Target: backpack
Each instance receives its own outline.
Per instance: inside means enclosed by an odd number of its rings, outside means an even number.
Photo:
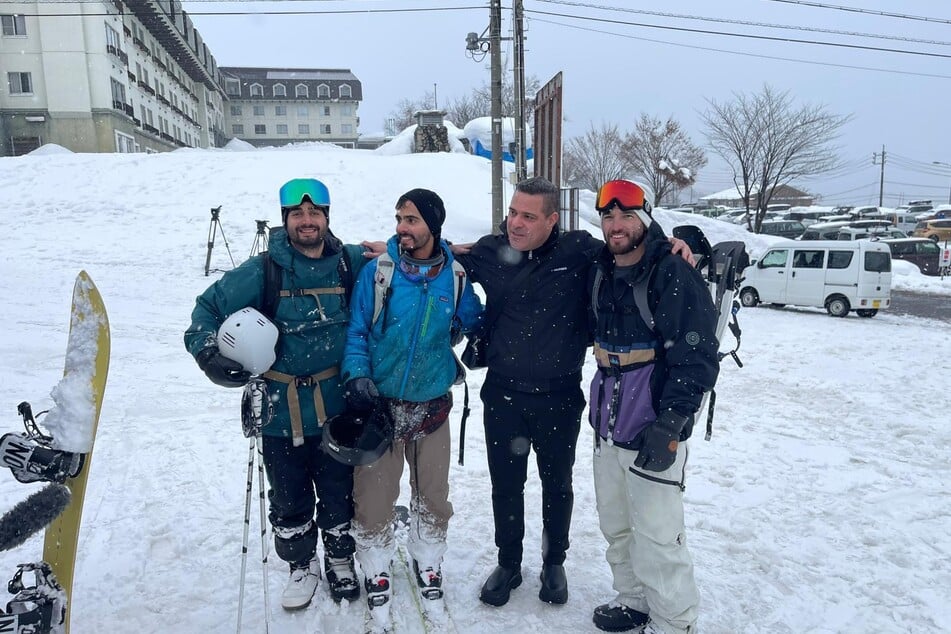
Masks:
[[[744,367],[737,354],[741,340],[741,331],[736,316],[741,306],[736,296],[742,281],[741,273],[749,264],[749,258],[743,242],[721,242],[711,247],[700,229],[694,226],[676,227],[673,235],[686,241],[697,258],[696,267],[708,283],[717,317],[716,336],[718,342],[722,341],[723,332],[728,325],[737,342],[734,349],[726,353],[718,352],[718,362],[730,355],[739,367]],[[656,263],[645,277],[632,286],[633,298],[640,317],[650,330],[654,332],[654,319],[648,296],[655,280]],[[716,399],[716,389],[712,388],[703,394],[698,413],[708,408],[705,435],[705,440],[710,440]],[[591,304],[596,324],[598,315],[598,299],[604,271],[596,265],[592,287]]]
[[[300,294],[309,289],[297,289],[293,291],[287,291],[283,289],[283,280],[282,269],[271,257],[268,251],[261,252],[263,260],[264,274],[263,299],[261,309],[261,313],[273,321],[276,314],[277,306],[282,295],[289,296]],[[344,309],[348,306],[353,287],[354,279],[350,257],[346,249],[341,248],[341,257],[338,263],[337,270],[343,292]]]

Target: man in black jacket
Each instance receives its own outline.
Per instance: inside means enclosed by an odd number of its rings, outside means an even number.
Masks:
[[[529,453],[534,448],[542,490],[543,536],[540,600],[551,603],[566,603],[568,592],[564,566],[573,504],[572,471],[585,398],[580,386],[582,365],[589,340],[587,313],[590,290],[587,285],[589,268],[604,243],[584,231],[560,232],[558,225],[560,190],[544,178],[534,177],[517,184],[501,234],[482,237],[466,254],[456,252],[473,282],[481,284],[487,297],[487,316],[498,313],[488,332],[488,369],[481,393],[492,496],[498,564],[481,589],[480,600],[499,607],[508,601],[511,590],[521,585],[522,542],[524,534],[524,491]]]
[[[683,498],[687,441],[704,392],[713,388],[718,372],[717,316],[705,281],[696,269],[670,254],[668,241],[648,232],[653,223],[649,191],[635,182],[618,180],[605,183],[599,190],[596,201],[606,243],[592,272],[591,289],[595,356],[598,368],[591,385],[589,420],[595,431],[594,478],[600,528],[608,543],[606,558],[612,570],[616,598],[594,609],[593,622],[598,628],[609,631],[642,630],[654,634],[684,634],[695,630],[699,597],[685,537]]]

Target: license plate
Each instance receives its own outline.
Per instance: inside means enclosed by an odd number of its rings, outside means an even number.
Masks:
[[[881,301],[879,300],[873,300],[873,308],[879,308],[881,303]]]

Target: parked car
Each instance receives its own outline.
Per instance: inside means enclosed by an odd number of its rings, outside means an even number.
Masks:
[[[887,244],[891,251],[892,258],[908,261],[914,264],[926,275],[939,275],[939,259],[941,248],[932,240],[925,238],[902,238],[881,240],[882,243]]]
[[[802,240],[837,240],[839,231],[841,228],[849,226],[849,221],[839,221],[837,222],[826,222],[814,224],[805,229],[800,238]]]
[[[784,220],[764,220],[761,225],[761,234],[772,235],[789,238],[795,238],[800,236],[805,230],[805,226],[800,221]]]
[[[889,221],[893,224],[900,230],[909,233],[913,231],[919,221],[917,217],[918,212],[912,212],[907,210],[899,210],[886,214],[885,219]]]
[[[785,214],[785,219],[798,221],[803,223],[807,227],[817,223],[822,216],[828,215],[828,211],[805,211],[791,210]]]
[[[905,233],[899,230],[885,227],[860,227],[848,226],[840,229],[836,239],[841,240],[877,239],[888,238],[903,238],[907,237]]]
[[[892,275],[889,246],[876,241],[858,240],[850,242],[826,241],[783,241],[771,246],[762,257],[745,269],[740,295],[741,305],[751,307],[761,302],[824,307],[831,316],[843,317],[853,310],[861,317],[872,317],[881,309],[889,307]]]
[[[922,237],[930,239],[935,242],[951,240],[951,219],[936,219],[932,220],[926,220],[918,223],[912,235],[915,237]]]

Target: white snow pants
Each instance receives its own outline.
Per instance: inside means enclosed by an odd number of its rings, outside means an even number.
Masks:
[[[595,488],[600,527],[608,543],[605,557],[612,570],[616,601],[636,610],[648,613],[652,621],[667,634],[695,632],[698,613],[699,595],[694,576],[693,564],[686,545],[683,503],[683,488],[687,450],[686,442],[679,443],[677,458],[671,468],[663,472],[644,471],[632,465],[639,452],[614,447],[602,440],[593,460]]]

